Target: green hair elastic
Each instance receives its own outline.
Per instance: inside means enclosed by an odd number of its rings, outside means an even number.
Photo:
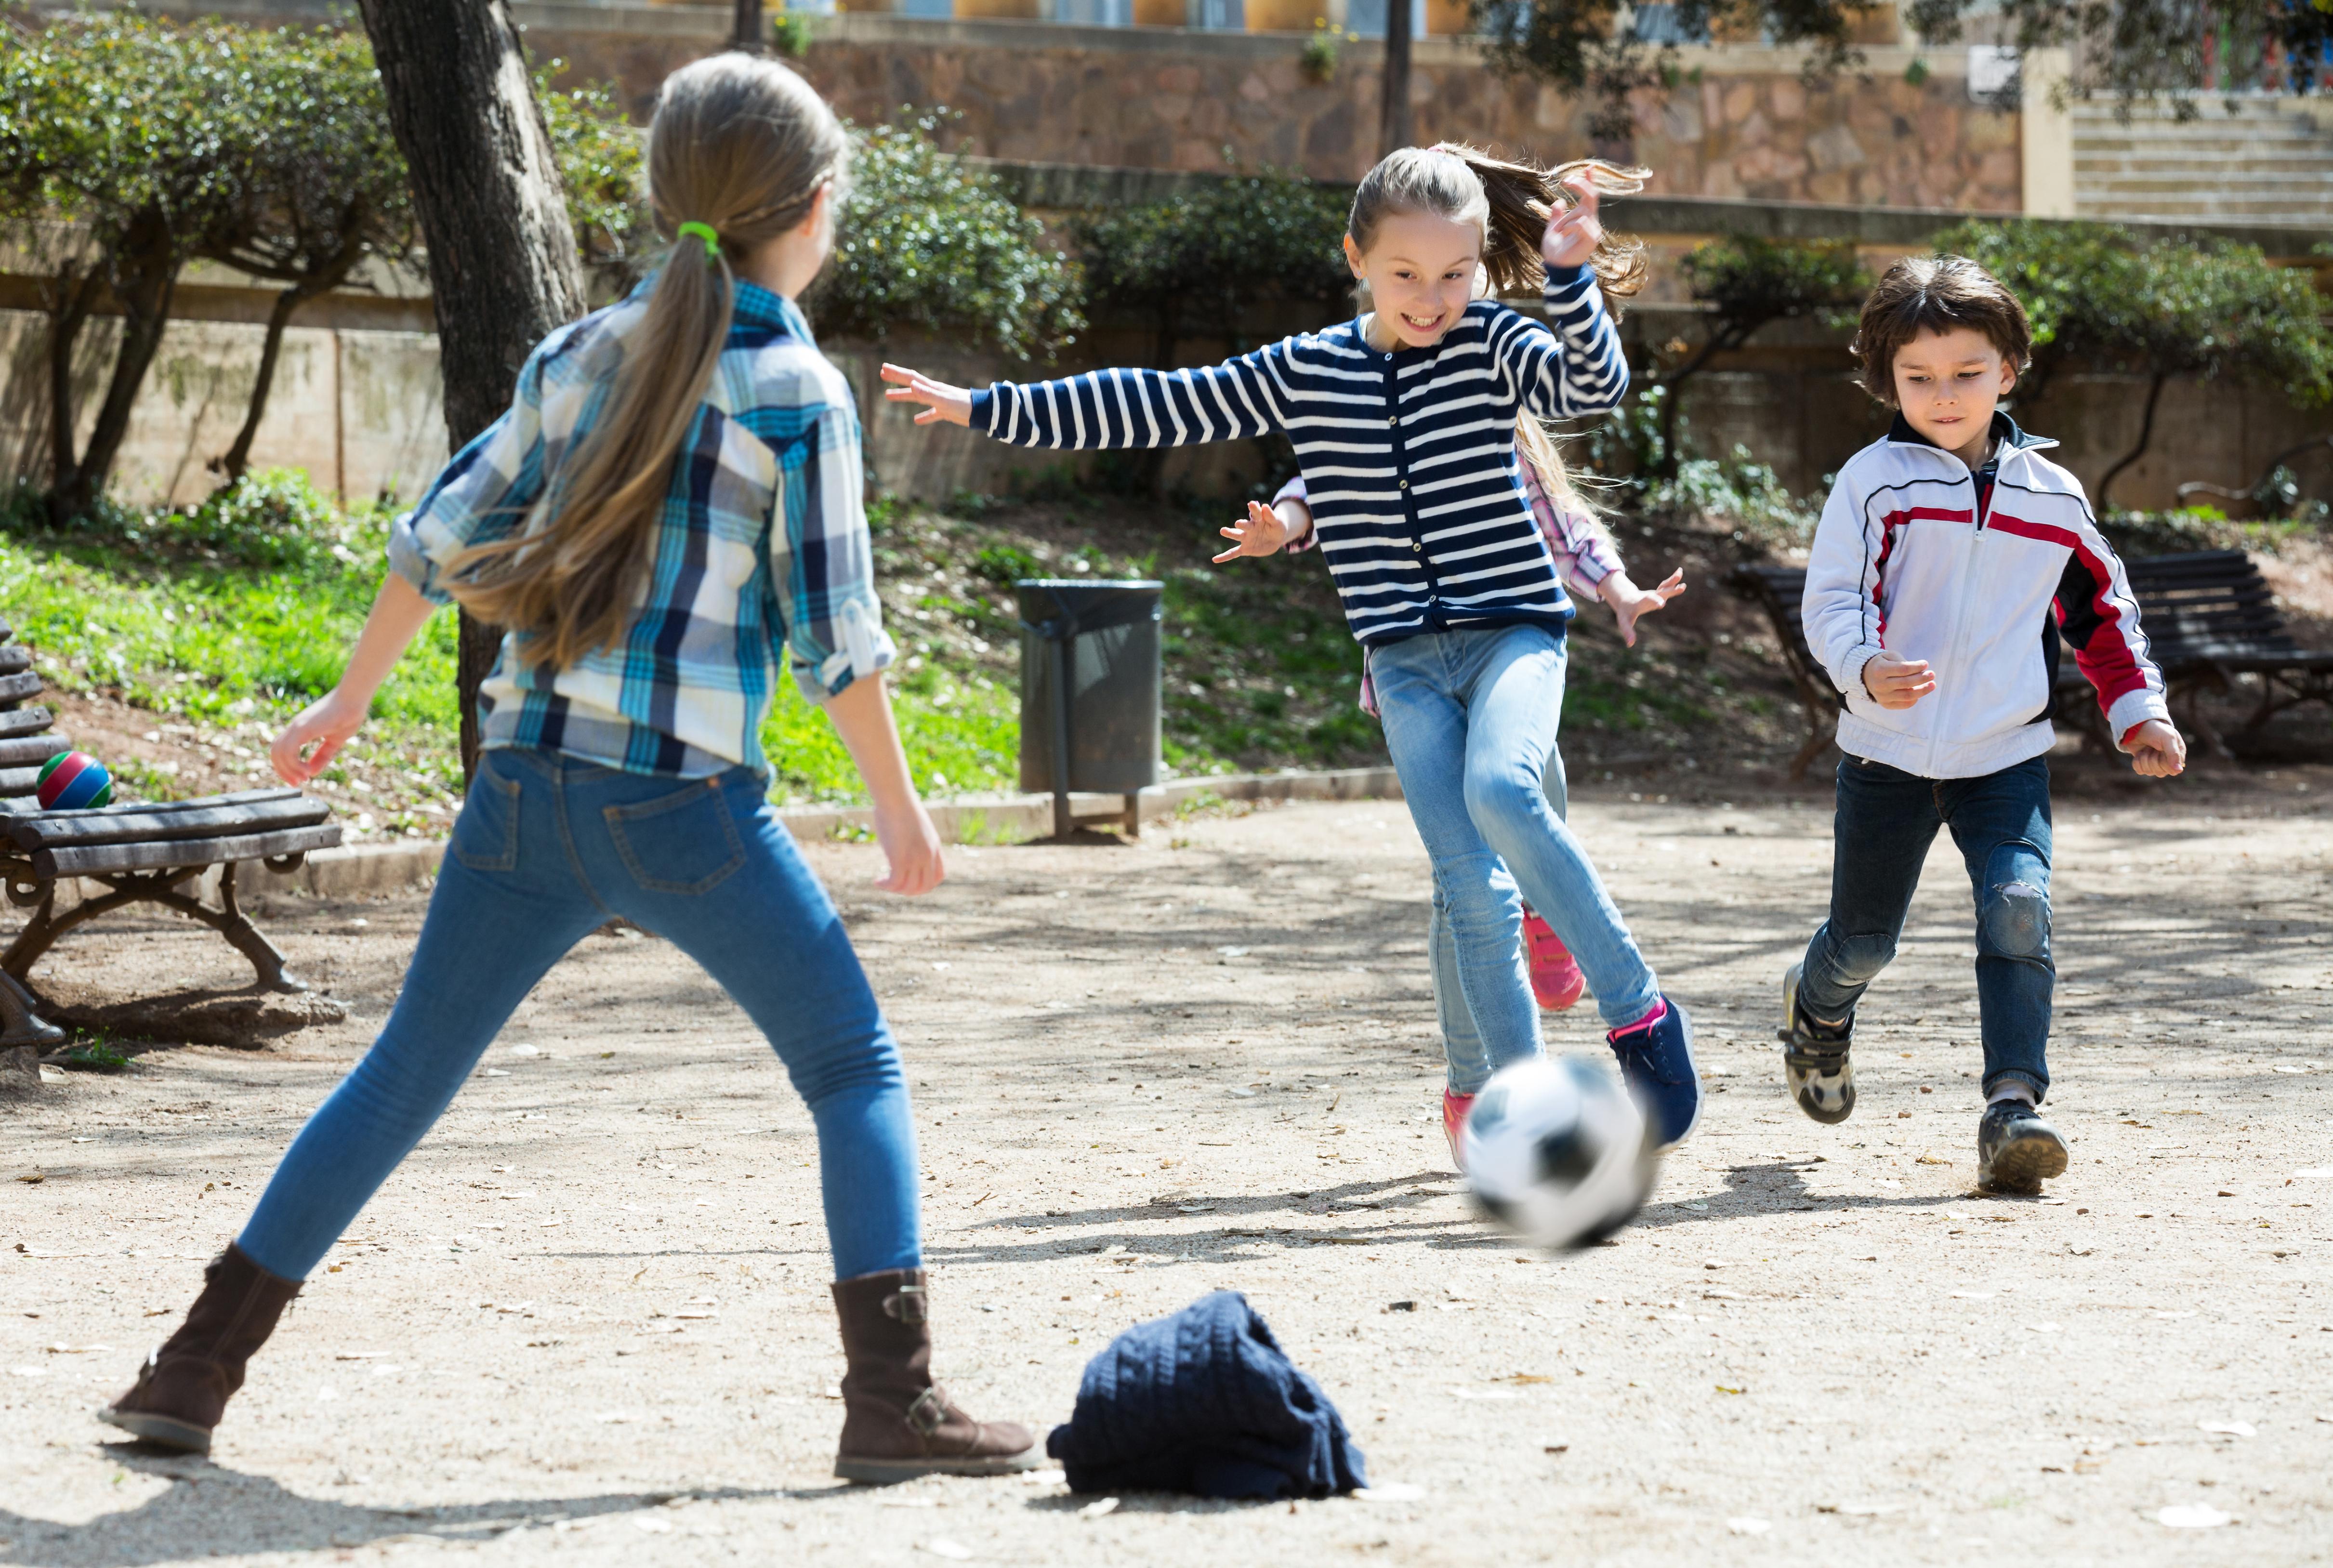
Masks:
[[[676,231],[676,240],[682,236],[695,236],[701,238],[705,245],[708,265],[719,261],[719,236],[711,225],[693,220],[679,224]]]

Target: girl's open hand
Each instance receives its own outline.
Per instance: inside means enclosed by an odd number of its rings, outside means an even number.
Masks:
[[[269,759],[278,777],[288,785],[302,786],[321,773],[360,726],[366,716],[365,705],[350,701],[337,688],[299,713],[272,744]]]
[[[1549,267],[1575,267],[1588,264],[1605,236],[1599,216],[1599,196],[1589,175],[1584,170],[1566,179],[1562,185],[1575,197],[1575,205],[1552,215],[1541,239],[1541,255]]]
[[[1218,531],[1224,537],[1235,542],[1232,548],[1212,558],[1218,564],[1243,556],[1268,556],[1280,551],[1293,535],[1293,532],[1273,508],[1251,500],[1245,526],[1224,526]]]
[[[888,810],[878,805],[874,814],[875,835],[887,861],[887,874],[875,881],[876,889],[908,897],[923,895],[939,885],[946,874],[940,836],[921,802],[909,801],[904,809]]]
[[[968,427],[972,409],[969,390],[934,380],[910,369],[886,362],[880,369],[881,380],[891,384],[885,395],[888,401],[918,403],[925,406],[913,417],[916,424],[925,425],[942,420],[962,427]]]
[[[1686,590],[1681,570],[1674,572],[1654,589],[1639,588],[1623,571],[1608,574],[1599,586],[1599,594],[1611,608],[1627,647],[1633,647],[1636,640],[1636,623],[1641,616],[1657,611]]]

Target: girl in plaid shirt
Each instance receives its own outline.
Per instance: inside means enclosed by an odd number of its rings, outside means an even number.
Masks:
[[[1631,580],[1594,507],[1573,482],[1551,434],[1537,419],[1526,417],[1517,421],[1515,438],[1525,496],[1566,588],[1609,605],[1627,646],[1635,645],[1637,620],[1685,591],[1681,570],[1649,590]],[[1435,994],[1449,1072],[1444,1101],[1444,1124],[1454,1163],[1460,1156],[1459,1133],[1475,1094],[1498,1066],[1466,1005],[1449,927],[1445,898],[1437,885],[1429,922],[1429,953]],[[1522,906],[1522,931],[1531,985],[1540,1005],[1557,1012],[1574,1006],[1585,990],[1585,976],[1560,937],[1526,900]],[[1306,553],[1318,547],[1303,476],[1300,473],[1282,485],[1269,508],[1251,502],[1245,525],[1221,529],[1235,544],[1214,559],[1223,564],[1247,553],[1239,542],[1282,536],[1288,553]],[[1551,755],[1545,773],[1545,792],[1556,813],[1564,815],[1569,799],[1560,755]],[[1380,716],[1365,650],[1359,707],[1374,718]]]
[[[882,685],[892,654],[874,594],[857,416],[847,382],[819,351],[794,302],[828,259],[849,143],[832,111],[789,69],[733,52],[689,64],[664,83],[648,153],[657,226],[676,244],[662,271],[624,301],[551,334],[528,359],[509,412],[457,454],[392,537],[389,575],[339,686],[288,726],[272,750],[276,772],[293,785],[315,776],[360,726],[377,687],[434,610],[452,598],[510,631],[478,704],[483,751],[398,1000],[372,1048],[304,1127],[182,1325],[103,1417],[147,1439],[202,1452],[245,1366],[301,1283],[443,1111],[508,1016],[553,963],[614,916],[667,938],[702,964],[765,1033],[814,1117],[847,1371],[838,1476],[870,1482],[1032,1468],[1039,1457],[1028,1429],[971,1419],[932,1382],[913,1130],[899,1054],[834,908],[768,805],[759,732],[782,662],[832,719],[869,784],[891,892],[926,892],[944,874],[937,836],[915,794]]]

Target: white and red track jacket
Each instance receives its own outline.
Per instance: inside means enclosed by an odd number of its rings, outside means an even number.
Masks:
[[[2078,478],[2039,454],[2056,442],[2027,435],[1999,411],[1993,416],[1997,476],[1986,496],[1963,462],[1919,436],[1899,415],[1887,436],[1855,455],[1841,469],[1816,531],[1801,608],[1810,649],[1847,698],[1837,742],[1846,753],[1931,778],[1978,777],[2044,754],[2053,746],[2052,697],[2060,640],[2071,647],[2117,739],[2148,719],[2168,719],[2163,678],[2151,659],[2124,567],[2098,530]],[[1936,689],[1907,709],[1883,709],[1863,686],[1863,667],[1882,649],[1933,666]]]

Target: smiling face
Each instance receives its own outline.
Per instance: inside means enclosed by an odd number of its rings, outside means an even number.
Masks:
[[[1985,334],[1967,326],[1942,332],[1923,330],[1896,351],[1892,369],[1895,397],[1907,423],[1926,439],[1971,461],[1970,452],[1982,456],[1996,404],[2015,384],[2016,370]]]
[[[1378,340],[1407,348],[1432,348],[1454,326],[1471,300],[1483,240],[1480,224],[1412,212],[1389,215],[1380,224],[1366,254],[1349,235],[1343,244],[1354,276],[1368,284],[1375,311]]]

